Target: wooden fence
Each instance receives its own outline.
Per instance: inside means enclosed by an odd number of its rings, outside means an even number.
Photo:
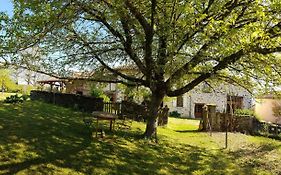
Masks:
[[[146,121],[148,114],[147,108],[146,106],[131,102],[123,101],[121,103],[103,102],[103,98],[96,98],[85,96],[77,95],[75,94],[57,93],[41,91],[31,91],[31,100],[41,100],[48,103],[51,103],[65,107],[73,108],[80,111],[84,112],[103,111],[119,115],[119,116],[123,115],[134,120],[139,121]],[[168,122],[168,108],[164,108],[159,111],[158,122],[159,125],[166,125]]]
[[[103,111],[105,112],[112,113],[114,114],[121,115],[121,109],[122,103],[118,103],[104,102],[103,105]]]
[[[104,111],[107,112],[119,115],[122,116],[120,115],[126,116],[126,117],[136,121],[146,121],[148,114],[147,106],[141,105],[133,102],[123,101],[121,103],[117,103],[105,102],[103,108]],[[158,125],[162,126],[167,124],[168,122],[168,117],[169,109],[167,108],[161,108],[159,112],[158,119]]]
[[[273,135],[280,135],[281,133],[281,125],[279,124],[275,124],[264,122],[260,122],[258,125],[258,130],[263,133],[267,133]]]
[[[224,131],[228,130],[230,132],[239,132],[247,134],[256,135],[264,135],[280,137],[281,131],[281,125],[279,124],[274,124],[265,122],[261,122],[253,116],[245,115],[232,115],[225,113],[204,113],[204,115],[201,128],[202,128],[202,131]],[[205,122],[205,127],[204,125]]]

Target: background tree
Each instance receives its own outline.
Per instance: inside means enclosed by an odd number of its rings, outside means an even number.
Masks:
[[[272,106],[273,115],[275,116],[276,120],[276,121],[274,122],[279,123],[281,122],[281,101],[279,101],[275,100],[277,101],[273,102],[273,108]],[[277,95],[277,99],[276,97],[277,100],[279,98],[280,100],[280,96],[278,97]]]
[[[11,32],[9,43],[18,51],[35,46],[41,49],[41,57],[42,71],[54,73],[66,76],[73,70],[91,71],[101,66],[119,77],[116,82],[134,86],[145,86],[151,90],[151,101],[149,109],[150,114],[144,136],[149,137],[156,131],[156,118],[159,107],[165,96],[178,96],[191,90],[203,81],[226,81],[234,84],[238,84],[251,90],[258,84],[262,85],[269,80],[272,85],[280,85],[280,64],[281,59],[273,53],[280,52],[280,31],[281,23],[280,18],[281,5],[279,1],[267,0],[193,0],[189,1],[175,0],[101,0],[97,1],[81,0],[35,1],[20,1],[14,0],[15,10],[11,28],[7,31]],[[124,73],[115,68],[121,65],[133,65],[138,73],[133,75]],[[14,57],[16,62],[20,62],[20,58]],[[101,78],[99,80],[104,82],[109,81]]]
[[[10,71],[6,69],[0,69],[0,82],[1,92],[13,92],[19,90],[19,88],[15,82],[12,78],[11,75],[11,71]]]

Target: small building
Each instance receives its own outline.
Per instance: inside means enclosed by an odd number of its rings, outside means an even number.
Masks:
[[[212,104],[216,105],[217,112],[230,112],[231,109],[235,110],[236,109],[248,109],[252,108],[253,104],[253,99],[251,94],[246,90],[240,87],[235,86],[230,84],[218,86],[215,90],[211,89],[207,84],[202,84],[189,92],[175,98],[173,98],[169,101],[164,103],[170,108],[170,111],[176,111],[181,114],[181,117],[188,118],[196,118],[201,119],[203,116],[203,106],[206,104]]]
[[[281,99],[275,96],[276,95],[268,94],[270,95],[266,95],[256,98],[255,105],[255,112],[260,119],[267,122],[276,123],[281,124],[281,116],[277,117],[278,115],[275,110],[280,110],[281,112]]]
[[[47,80],[37,81],[37,83],[41,85],[41,90],[49,91],[54,92],[58,92],[65,93],[82,95],[87,96],[91,96],[91,91],[93,86],[95,86],[99,83],[92,81],[91,81],[84,79],[51,79]],[[118,92],[116,88],[116,84],[112,83],[107,83],[105,87],[103,88],[102,89],[104,93],[114,101],[118,100],[119,96]]]
[[[66,80],[64,80],[56,78],[51,78],[53,79],[41,80],[36,82],[40,85],[40,89],[43,90],[53,92],[64,92],[65,90],[65,84]]]

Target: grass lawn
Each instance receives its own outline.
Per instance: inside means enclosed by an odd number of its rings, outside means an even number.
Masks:
[[[0,92],[0,101],[2,101],[6,99],[6,97],[8,97],[12,95],[15,95],[17,93],[5,93],[7,92],[4,93]]]
[[[106,133],[106,137],[102,139],[92,138],[90,132],[84,125],[82,119],[83,114],[72,110],[39,102],[28,101],[22,104],[0,104],[0,174],[82,174],[149,174],[153,175],[162,174],[192,174],[196,175],[203,174],[281,174],[281,142],[265,138],[248,136],[241,134],[230,134],[230,145],[229,149],[223,149],[224,145],[224,133],[214,133],[212,137],[207,133],[200,133],[196,132],[198,121],[192,120],[170,118],[168,127],[158,128],[159,140],[159,145],[146,140],[139,139],[139,135],[144,131],[145,124],[135,122],[131,131],[127,132],[118,131],[113,134]]]

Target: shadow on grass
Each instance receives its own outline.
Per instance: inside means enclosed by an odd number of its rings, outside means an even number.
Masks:
[[[239,150],[232,151],[228,154],[232,157],[235,157],[238,162],[240,162],[240,166],[242,170],[243,168],[243,173],[248,174],[255,174],[257,173],[253,171],[254,168],[258,169],[262,169],[267,172],[271,174],[281,174],[280,164],[281,162],[281,156],[279,152],[279,158],[275,156],[277,155],[278,157],[278,153],[272,153],[275,151],[281,150],[281,143],[277,145],[270,143],[261,143],[263,144],[259,144],[259,146],[255,145],[247,145],[249,146],[242,148],[237,149]]]
[[[169,118],[180,119],[186,120],[184,119],[188,120],[199,121],[202,119],[188,117],[179,117],[169,116]]]
[[[184,133],[197,133],[201,131],[196,130],[174,130],[175,132]]]
[[[207,149],[190,145],[165,142],[158,144],[151,143],[148,141],[140,139],[140,135],[141,131],[117,131],[108,135],[103,139],[92,138],[90,132],[82,121],[82,115],[88,115],[67,109],[39,102],[25,102],[27,103],[16,105],[9,105],[1,104],[0,109],[0,168],[0,174],[14,174],[18,173],[27,174],[112,174],[190,174],[194,173],[201,174],[228,174],[230,169],[234,170],[239,173],[241,171],[233,168],[232,159],[220,151],[211,151]],[[179,132],[196,132],[194,131],[176,131]],[[231,156],[241,156],[237,151],[236,155]]]

